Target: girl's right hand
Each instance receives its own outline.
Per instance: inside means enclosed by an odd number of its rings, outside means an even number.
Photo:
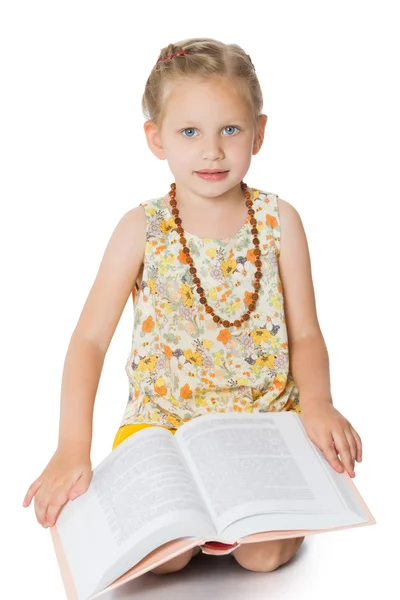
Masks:
[[[90,450],[72,444],[68,446],[58,447],[42,474],[31,484],[24,498],[23,507],[29,506],[32,499],[35,495],[34,507],[38,523],[45,527],[55,525],[60,510],[68,500],[73,500],[73,495],[79,496],[86,492],[92,478],[92,467],[90,457]]]

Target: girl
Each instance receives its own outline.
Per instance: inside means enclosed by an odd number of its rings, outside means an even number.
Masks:
[[[149,199],[122,216],[108,244],[95,281],[71,339],[64,367],[58,448],[46,468],[28,490],[23,505],[28,506],[35,495],[35,512],[39,524],[53,526],[64,503],[86,491],[92,476],[90,453],[94,399],[106,352],[128,298],[132,292],[135,313],[132,347],[126,366],[129,383],[129,398],[112,448],[143,427],[162,426],[174,432],[185,422],[209,411],[297,411],[310,438],[320,448],[333,468],[354,477],[354,462],[362,459],[361,439],[347,419],[333,406],[330,388],[328,355],[317,317],[307,241],[298,212],[276,194],[247,186],[243,179],[263,142],[267,116],[262,113],[262,92],[250,57],[237,45],[205,38],[185,40],[163,49],[147,81],[143,98],[143,109],[148,118],[143,127],[149,148],[158,159],[167,160],[174,179],[170,191],[162,197]],[[231,554],[245,569],[268,572],[289,561],[305,538],[296,538],[241,546]],[[163,573],[181,570],[196,552],[191,551],[156,568],[153,572]]]

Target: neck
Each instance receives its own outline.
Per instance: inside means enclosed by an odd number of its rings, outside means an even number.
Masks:
[[[225,213],[231,210],[244,206],[245,198],[245,192],[241,188],[240,182],[238,185],[222,194],[208,197],[199,195],[179,184],[176,184],[175,198],[178,206],[184,210],[188,208],[195,211],[205,211],[209,210]],[[169,201],[169,195],[166,195],[167,201]],[[252,190],[248,188],[251,196]]]

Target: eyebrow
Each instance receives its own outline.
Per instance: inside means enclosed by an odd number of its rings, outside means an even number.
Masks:
[[[247,122],[243,119],[225,119],[225,123],[239,123],[243,124]],[[181,125],[201,125],[201,124],[194,120],[193,121],[187,120],[183,121],[180,121]]]

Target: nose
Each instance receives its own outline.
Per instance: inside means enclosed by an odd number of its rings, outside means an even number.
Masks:
[[[203,148],[202,155],[203,159],[213,162],[217,160],[222,160],[224,157],[224,152],[222,146],[222,139],[218,136],[211,136],[213,137],[204,138]]]

